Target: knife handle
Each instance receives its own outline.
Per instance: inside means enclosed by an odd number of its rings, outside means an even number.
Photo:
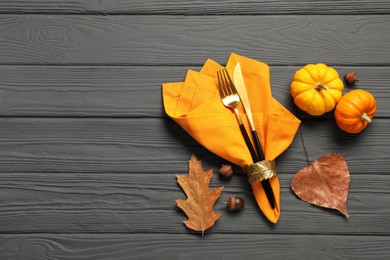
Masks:
[[[252,131],[252,135],[254,139],[256,147],[257,155],[258,153],[258,158],[259,160],[263,160],[265,159],[260,143],[259,138],[257,134],[257,132],[258,131],[254,130]]]
[[[256,162],[260,160],[264,160],[264,158],[256,131],[252,131],[253,137],[254,137],[257,149],[259,149],[259,158],[257,155],[254,149],[252,144],[245,127],[241,120],[239,124],[241,132],[247,147],[251,155],[253,162]],[[261,182],[262,186],[266,194],[268,200],[272,208],[275,208],[275,198],[269,180],[264,180],[262,181]]]
[[[268,200],[270,204],[273,209],[275,208],[275,199],[274,194],[272,188],[268,179],[266,180],[261,181],[262,186],[266,194]]]
[[[244,124],[240,124],[240,129],[243,137],[250,153],[252,158],[253,162],[256,162],[260,160],[264,160],[264,158],[259,141],[258,136],[256,131],[252,131],[253,136],[255,140],[257,150],[258,148],[259,150],[259,158],[257,155],[254,149],[252,144],[245,127]],[[268,200],[272,208],[275,208],[275,199],[272,188],[270,184],[269,180],[264,180],[262,181],[261,182],[262,186],[266,194]]]
[[[267,196],[269,202],[272,208],[275,208],[275,199],[273,191],[271,186],[269,180],[264,180],[262,181],[261,182],[262,186]],[[258,159],[261,161],[265,159],[260,143],[256,130],[252,130],[252,135],[254,139],[257,152],[258,156]]]
[[[253,162],[257,162],[257,155],[254,149],[248,134],[245,127],[243,123],[239,125],[240,127],[241,132],[247,147],[251,155]]]

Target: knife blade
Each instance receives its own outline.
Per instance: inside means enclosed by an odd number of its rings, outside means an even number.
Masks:
[[[248,121],[251,129],[252,135],[254,140],[257,153],[257,161],[261,161],[265,159],[261,147],[257,132],[254,125],[252,113],[251,109],[248,95],[246,89],[244,80],[241,69],[239,61],[234,68],[234,84],[240,97],[242,103],[247,116]],[[264,190],[267,196],[267,198],[272,208],[275,208],[275,198],[269,180],[265,180],[261,182]]]
[[[238,93],[240,97],[246,113],[251,130],[254,131],[255,129],[250,105],[249,100],[246,89],[245,84],[242,73],[240,63],[238,62],[235,67],[234,70],[234,83],[236,87]]]

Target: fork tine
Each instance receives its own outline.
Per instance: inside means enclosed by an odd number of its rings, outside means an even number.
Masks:
[[[231,94],[237,94],[237,92],[233,82],[226,68],[224,70],[226,77],[227,75],[228,82],[231,84],[229,84],[231,92],[233,93]]]
[[[222,80],[220,71],[217,71],[218,85],[219,91],[221,96],[224,97],[226,96],[226,94],[224,90]]]
[[[225,88],[223,80],[221,71],[217,71],[218,79],[219,87],[222,97],[225,97],[226,95]]]
[[[225,69],[223,70],[225,85],[229,93],[229,95],[233,95],[237,94],[237,92],[235,88],[234,84],[231,79],[228,72],[225,67]]]
[[[223,79],[223,86],[227,95],[228,96],[233,94],[232,90],[231,92],[231,87],[226,76],[226,74],[225,70],[222,70],[221,72],[222,76],[221,76]]]

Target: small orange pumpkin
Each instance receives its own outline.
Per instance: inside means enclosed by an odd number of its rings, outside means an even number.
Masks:
[[[358,133],[362,131],[368,124],[372,122],[372,119],[376,111],[376,101],[374,97],[370,92],[360,89],[356,89],[351,91],[344,95],[338,103],[335,110],[335,117],[337,125],[344,131],[350,133]]]
[[[324,64],[308,64],[295,73],[290,87],[290,91],[295,103],[301,110],[306,111],[309,115],[319,116],[334,109],[337,103],[341,98],[344,85],[336,70]]]

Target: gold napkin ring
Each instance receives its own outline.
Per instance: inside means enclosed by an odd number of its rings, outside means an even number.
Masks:
[[[275,162],[274,160],[264,160],[246,166],[245,168],[247,175],[248,180],[250,184],[268,179],[278,175]]]

